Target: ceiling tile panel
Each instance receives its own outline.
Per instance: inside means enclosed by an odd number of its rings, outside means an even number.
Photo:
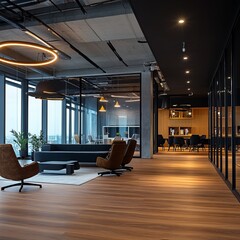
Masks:
[[[51,24],[50,26],[57,32],[61,35],[63,36],[70,41],[73,40],[81,43],[82,42],[91,42],[100,41],[100,40],[93,30],[90,28],[85,20],[79,20],[75,21],[72,21],[64,23]]]
[[[106,17],[100,18],[88,19],[86,20],[89,25],[93,30],[99,37],[101,40],[105,41],[110,40],[136,38],[135,34],[132,29],[130,25],[129,27],[129,22],[125,15],[120,15],[116,16]]]

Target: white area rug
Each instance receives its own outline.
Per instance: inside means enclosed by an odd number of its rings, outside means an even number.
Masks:
[[[94,179],[99,176],[97,174],[101,169],[94,167],[82,167],[78,170],[75,170],[73,175],[66,175],[66,169],[55,171],[46,170],[42,173],[40,173],[37,175],[31,178],[26,179],[25,181],[28,182],[44,183],[57,184],[58,184],[80,185]],[[0,178],[2,180],[6,180],[8,179]]]

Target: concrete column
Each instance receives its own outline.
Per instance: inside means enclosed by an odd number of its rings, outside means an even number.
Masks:
[[[151,74],[151,72],[143,72],[141,75],[141,157],[144,158],[152,158],[153,154],[153,84]]]

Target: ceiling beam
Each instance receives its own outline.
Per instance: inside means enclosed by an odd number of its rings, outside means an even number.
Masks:
[[[123,0],[118,2],[111,2],[107,4],[88,6],[84,7],[88,13],[84,14],[76,3],[69,3],[61,4],[57,5],[61,12],[57,10],[55,6],[51,6],[40,8],[33,10],[27,11],[36,17],[43,20],[45,24],[50,24],[64,22],[89,19],[120,15],[133,13],[131,7],[127,0]],[[39,21],[35,19],[30,18],[24,20],[24,26],[27,27],[39,25]],[[9,24],[0,23],[0,30],[10,29],[12,26],[7,25]]]
[[[86,68],[84,69],[75,69],[63,71],[57,71],[55,70],[53,78],[62,78],[67,77],[65,78],[75,77],[94,76],[99,76],[103,75],[104,76],[107,74],[105,73],[100,74],[98,70],[96,69],[90,68]],[[124,67],[114,68],[103,68],[106,70],[108,76],[109,75],[116,75],[121,74],[119,75],[128,74],[134,74],[134,73],[138,74],[144,71],[148,71],[141,65],[136,65],[138,66],[129,66],[128,68]],[[39,74],[30,73],[32,74],[28,74],[28,79],[31,80],[42,80],[43,78],[44,77],[37,75]]]
[[[75,0],[77,4],[83,13],[84,14],[86,14],[87,13],[85,9],[82,4],[81,4],[79,0]]]

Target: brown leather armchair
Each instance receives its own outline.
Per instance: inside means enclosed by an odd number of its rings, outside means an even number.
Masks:
[[[130,163],[133,157],[137,143],[138,142],[134,139],[129,139],[127,145],[125,154],[123,158],[123,160],[121,166],[124,169],[131,171],[134,168],[130,166],[125,166]]]
[[[33,176],[39,173],[39,167],[37,162],[33,162],[29,164],[22,167],[19,163],[11,144],[0,144],[0,175],[4,178],[16,181],[21,181],[20,183],[12,184],[7,186],[1,187],[1,190],[3,190],[10,187],[16,186],[20,186],[19,193],[22,189],[24,185],[30,185],[37,186],[41,188],[43,186],[39,184],[29,183],[24,182],[24,180]]]
[[[112,146],[106,158],[98,157],[97,157],[96,161],[96,165],[99,167],[106,169],[108,169],[108,171],[99,172],[98,175],[112,174],[116,174],[118,176],[122,175],[121,166],[126,149],[126,142],[124,141],[114,141],[112,144]]]

